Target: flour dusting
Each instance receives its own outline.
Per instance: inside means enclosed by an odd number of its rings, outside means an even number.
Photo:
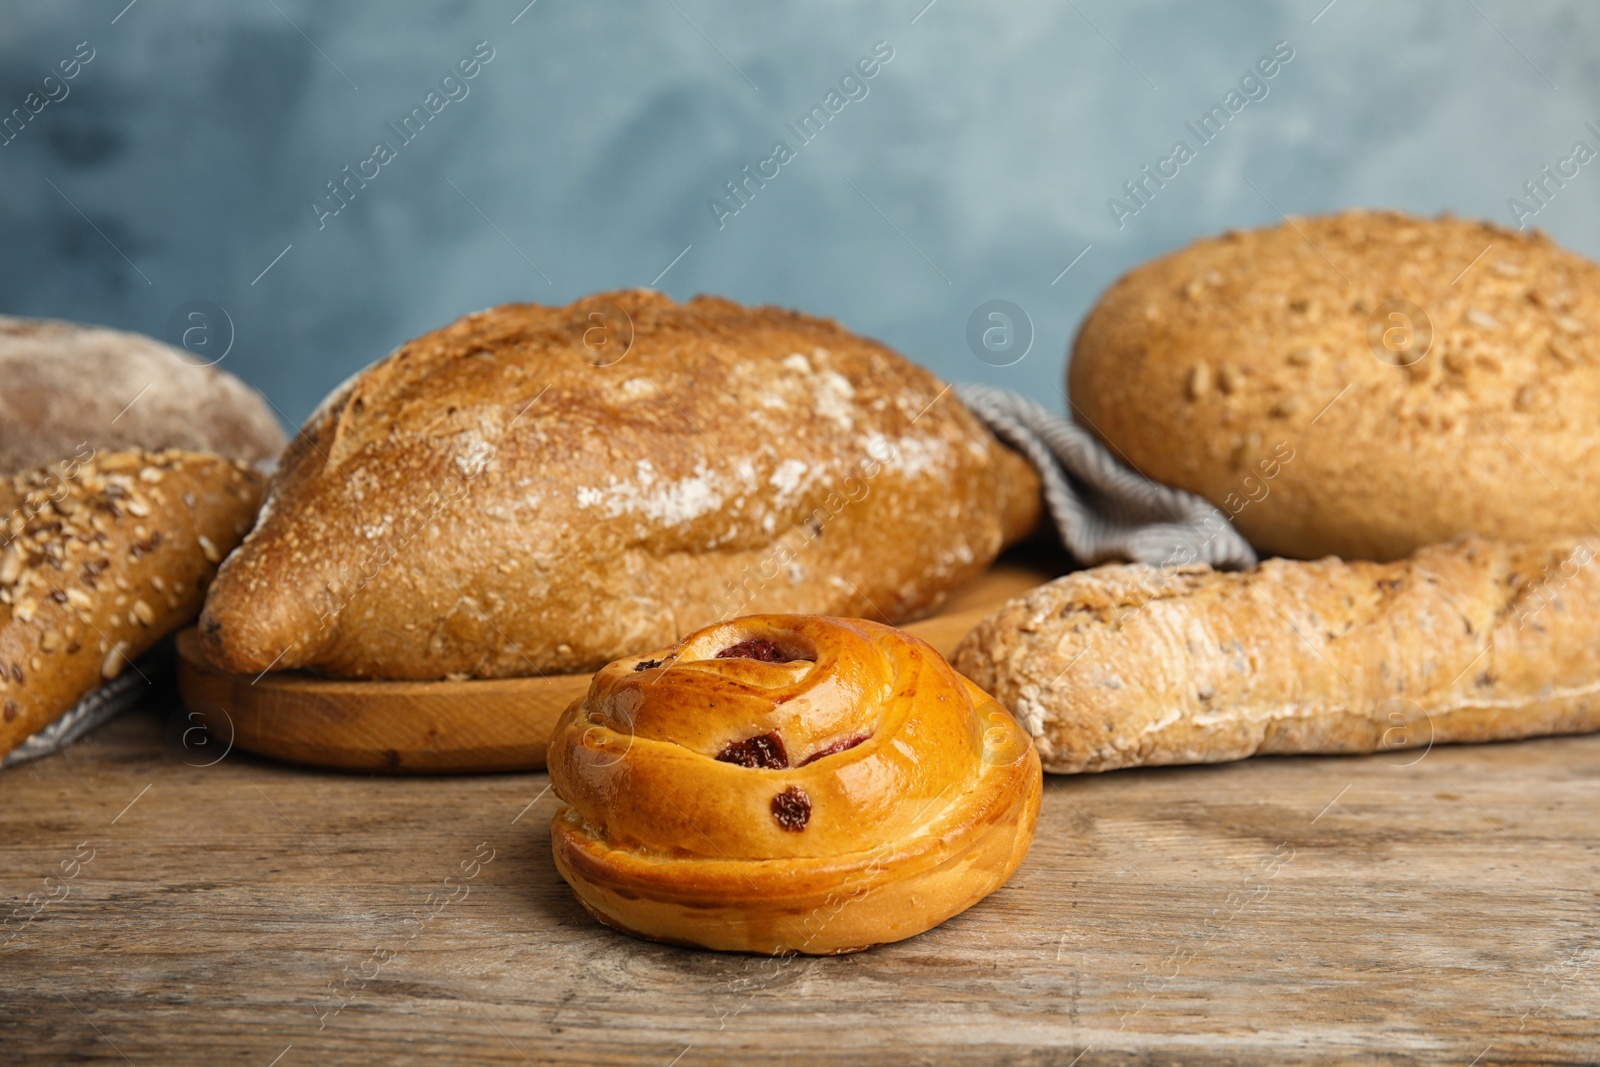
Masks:
[[[807,465],[797,460],[789,459],[780,464],[771,477],[769,482],[778,489],[781,495],[787,496],[793,493],[798,487],[804,474],[807,470]]]
[[[661,480],[648,459],[636,462],[637,481],[613,481],[605,488],[581,487],[577,489],[577,503],[580,508],[605,507],[607,517],[616,517],[626,513],[639,515],[668,526],[683,525],[719,508],[726,496],[718,487],[716,476],[702,460],[692,476],[674,481]]]

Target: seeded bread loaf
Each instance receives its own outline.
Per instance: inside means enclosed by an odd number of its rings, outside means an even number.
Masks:
[[[661,646],[720,618],[760,612],[829,613],[901,621],[934,611],[950,591],[983,571],[1005,544],[1027,533],[1039,515],[1039,479],[1026,462],[995,439],[931,373],[827,320],[703,296],[682,305],[651,291],[591,296],[566,307],[510,305],[475,314],[409,343],[333,393],[283,455],[258,526],[221,570],[202,617],[201,638],[207,658],[226,671],[310,668],[335,676],[385,678],[493,677],[590,671],[623,656]]]
[[[276,456],[284,445],[284,436],[265,399],[240,380],[179,350],[139,334],[74,323],[0,317],[0,476],[80,455],[80,447],[104,452],[136,447],[155,450],[173,448],[213,453],[251,463]],[[207,324],[208,329],[223,330],[223,323]]]
[[[1251,572],[1215,572],[1203,566],[1162,569],[1139,565],[1106,566],[1057,579],[1010,602],[968,634],[951,659],[956,668],[1011,709],[1033,736],[1046,770],[1070,774],[1144,765],[1219,762],[1260,754],[1393,752],[1445,743],[1491,741],[1600,730],[1600,539],[1517,546],[1470,537],[1391,563],[1268,560]],[[1414,762],[1417,753],[1385,758]]]
[[[1080,329],[1069,370],[1075,417],[1150,478],[1195,492],[1227,510],[1249,541],[1267,552],[1309,558],[1329,554],[1385,561],[1468,532],[1515,541],[1600,534],[1600,436],[1591,431],[1600,403],[1600,267],[1543,236],[1455,218],[1420,219],[1393,212],[1354,211],[1210,238],[1132,270],[1103,296]],[[1279,471],[1274,456],[1294,455]]]
[[[212,455],[174,451],[122,451],[95,455],[86,450],[73,459],[18,474],[0,485],[0,756],[55,719],[103,680],[115,677],[139,655],[195,616],[218,563],[241,539],[254,519],[264,480],[246,466]]]

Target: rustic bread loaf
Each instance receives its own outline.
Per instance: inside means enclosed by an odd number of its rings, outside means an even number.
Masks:
[[[257,527],[221,570],[202,616],[205,654],[223,670],[309,667],[336,676],[386,678],[492,677],[588,671],[631,653],[664,645],[716,619],[757,612],[804,611],[904,620],[936,610],[948,592],[984,570],[1002,546],[1029,531],[1039,513],[1038,478],[1021,458],[1003,446],[929,373],[830,321],[703,296],[683,305],[650,291],[594,295],[563,308],[515,304],[475,314],[409,343],[335,391],[285,452]]]
[[[1079,421],[1152,479],[1196,492],[1229,511],[1246,537],[1265,551],[1292,556],[1391,559],[1467,532],[1516,540],[1600,534],[1600,437],[1590,430],[1600,403],[1600,267],[1543,236],[1455,218],[1419,219],[1392,212],[1354,211],[1207,239],[1139,267],[1112,286],[1088,316],[1078,336],[1069,372],[1071,397]],[[1274,453],[1293,455],[1278,471]]]
[[[113,677],[166,634],[194,618],[219,561],[250,529],[265,480],[246,466],[210,454],[127,450],[80,457],[16,475],[0,484],[0,756],[56,718],[104,680]]]
[[[249,463],[272,457],[283,448],[284,436],[265,400],[242,381],[143,335],[72,323],[0,316],[0,439],[0,475],[80,455],[80,446],[103,452],[135,447],[210,452]]]
[[[558,723],[549,756],[551,787],[565,803],[551,821],[555,865],[588,911],[602,922],[638,936],[720,950],[773,954],[832,955],[913,937],[971,906],[1004,884],[1027,854],[1039,812],[1043,785],[1038,757],[1014,719],[918,638],[860,619],[768,615],[746,617],[704,629],[672,647],[607,665]]]
[[[1009,707],[1034,736],[1046,770],[1069,774],[1151,764],[1218,762],[1264,753],[1367,753],[1453,742],[1478,742],[1600,730],[1600,568],[1593,563],[1600,540],[1511,545],[1469,537],[1390,564],[1269,560],[1248,573],[1214,572],[1203,566],[1164,569],[1120,564],[1067,575],[1010,602],[966,636],[951,660],[957,669]]]

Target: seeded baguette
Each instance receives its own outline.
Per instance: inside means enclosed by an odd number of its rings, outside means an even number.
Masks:
[[[63,713],[104,680],[116,677],[135,657],[196,616],[218,564],[251,528],[265,480],[247,467],[215,455],[175,451],[128,450],[95,455],[85,450],[78,458],[20,473],[0,485],[0,756]]]
[[[1250,572],[1226,573],[1198,567],[1107,566],[1065,576],[1010,602],[968,634],[951,659],[958,670],[1009,707],[1032,735],[1046,770],[1058,773],[1095,772],[1142,765],[1220,762],[1258,754],[1366,753],[1452,742],[1480,742],[1600,730],[1600,539],[1517,546],[1470,537],[1391,563],[1269,560]]]

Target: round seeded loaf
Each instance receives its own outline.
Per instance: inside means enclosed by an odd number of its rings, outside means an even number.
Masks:
[[[0,316],[0,473],[7,474],[79,455],[79,445],[101,452],[130,448],[175,449],[214,453],[246,464],[277,456],[285,437],[266,401],[242,381],[158,341],[139,334],[67,322]]]
[[[1135,269],[1112,286],[1090,313],[1077,338],[1068,377],[1075,417],[1145,475],[1202,495],[1224,509],[1256,547],[1278,555],[1389,560],[1468,532],[1514,541],[1600,533],[1600,266],[1553,243],[1546,235],[1445,216],[1431,221],[1394,212],[1354,211],[1205,239]]]

